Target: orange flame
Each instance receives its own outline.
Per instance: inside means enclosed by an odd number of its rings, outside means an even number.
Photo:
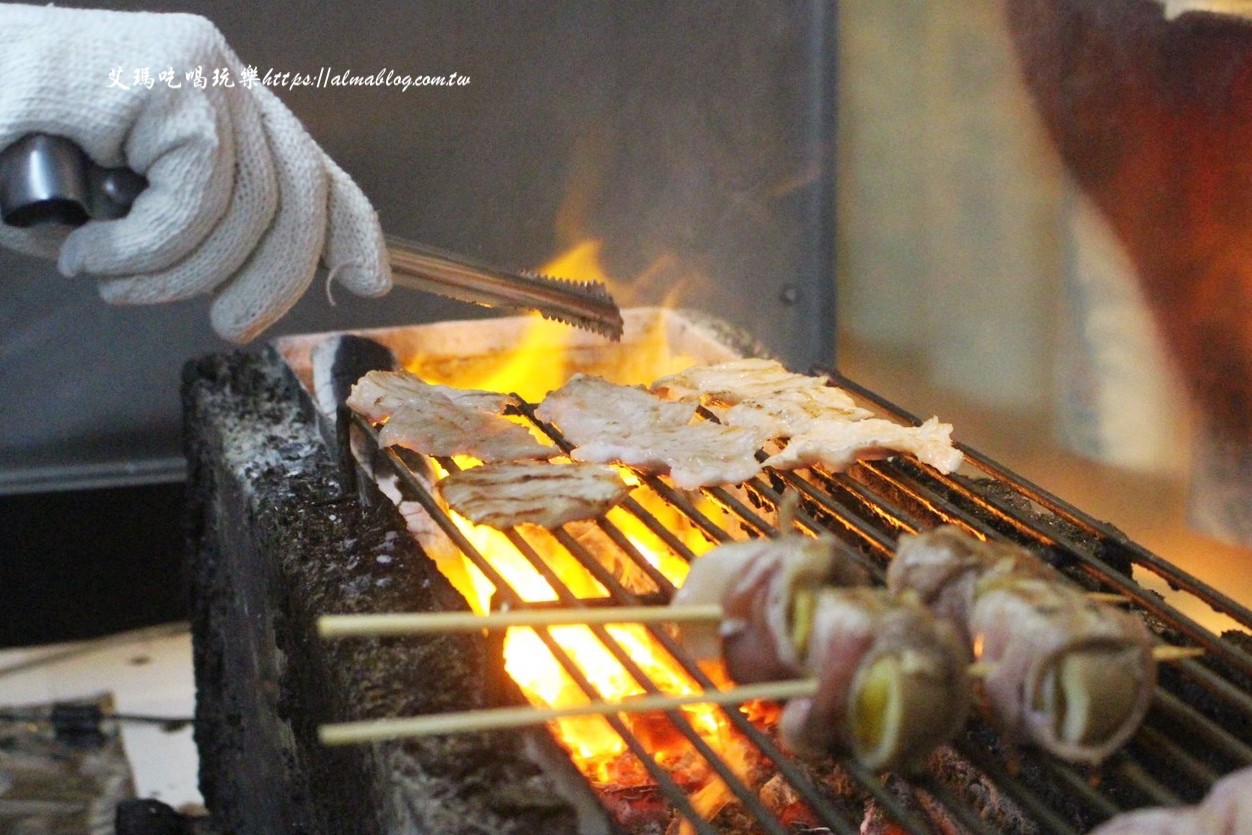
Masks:
[[[660,323],[644,334],[630,334],[616,353],[606,347],[594,353],[566,349],[573,337],[567,326],[536,318],[514,350],[481,363],[459,362],[454,370],[416,357],[408,367],[429,381],[463,387],[515,392],[533,403],[564,383],[574,371],[593,373],[623,384],[644,383],[694,364],[698,359],[673,352]],[[581,717],[554,722],[551,729],[586,776],[598,785],[635,786],[652,781],[605,718]],[[505,668],[533,704],[556,707],[586,703],[588,698],[533,629],[511,629],[504,640]],[[688,743],[663,716],[630,714],[621,718],[662,767],[670,769],[693,792],[692,801],[703,815],[711,817],[730,796],[725,786],[711,775]],[[588,626],[551,627],[550,638],[569,655],[602,700],[620,700],[646,691]],[[501,531],[474,525],[453,512],[452,517],[472,545],[525,601],[556,601],[562,597]],[[694,694],[699,688],[649,632],[639,625],[613,625],[604,628],[629,659],[665,694]],[[689,565],[633,515],[617,507],[606,516],[657,571],[677,587],[685,578]],[[557,540],[532,529],[525,536],[550,571],[579,598],[605,598],[609,592]],[[731,729],[723,711],[710,705],[692,705],[681,710],[694,729],[740,773],[746,771],[749,746]],[[623,469],[623,476],[633,487],[632,496],[695,555],[709,549],[710,542],[689,520]],[[600,268],[600,243],[587,239],[542,268],[545,274],[604,282],[620,303],[627,293]],[[583,543],[632,592],[656,591],[654,581],[611,543],[593,526],[588,526]],[[437,559],[441,569],[477,612],[489,611],[495,587],[480,570],[461,557]],[[723,511],[706,498],[695,497],[698,510],[714,518]],[[777,708],[753,704],[745,707],[750,717],[768,718]],[[722,671],[710,670],[719,687],[730,684]],[[471,467],[477,463],[469,458],[457,464]]]
[[[505,668],[534,705],[556,707],[586,703],[589,699],[534,631],[529,629],[510,629],[504,640]],[[600,717],[579,717],[555,721],[554,730],[584,774],[598,783],[634,785],[647,779],[636,763],[618,761],[626,749],[623,739]],[[646,692],[589,627],[551,627],[550,636],[576,663],[581,673],[605,700],[618,700]],[[498,530],[473,524],[453,512],[454,521],[475,547],[525,601],[555,601],[560,597],[541,573]],[[700,689],[645,628],[635,625],[611,625],[605,629],[624,652],[663,693],[678,695],[694,694]],[[579,598],[604,598],[608,593],[580,562],[555,542],[536,534],[528,538],[557,577]],[[615,508],[609,515],[645,558],[675,585],[681,584],[688,568],[686,562],[655,544],[654,535],[633,517]],[[683,756],[686,746],[667,723],[645,715],[630,715],[622,718],[636,735],[651,742],[660,763]],[[462,572],[445,572],[477,611],[488,611],[494,587],[478,569],[469,564]],[[724,715],[711,705],[694,705],[682,709],[692,726],[705,738],[721,740],[728,734]],[[697,553],[710,547],[704,537],[676,516],[669,524]],[[656,503],[642,490],[636,492],[641,501]],[[663,505],[652,509],[661,514]]]

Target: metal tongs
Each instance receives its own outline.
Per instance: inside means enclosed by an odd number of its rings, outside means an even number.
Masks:
[[[6,224],[22,227],[49,225],[79,226],[91,219],[106,220],[124,217],[148,181],[129,168],[104,168],[98,165],[71,139],[43,134],[29,134],[0,151],[0,218]],[[476,262],[460,255],[388,236],[387,242],[395,284],[481,305],[535,310],[547,317],[596,332],[614,340],[620,339],[624,323],[619,310],[603,284],[557,279],[523,271],[509,271]]]
[[[387,235],[386,239],[394,281],[398,285],[480,305],[532,309],[546,317],[595,332],[615,341],[622,336],[623,322],[620,311],[604,286],[597,282],[569,280],[545,276],[526,271],[507,271],[476,262],[463,256]]]

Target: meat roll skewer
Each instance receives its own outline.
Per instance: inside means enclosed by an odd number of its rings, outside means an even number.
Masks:
[[[1144,622],[1133,614],[1093,601],[1027,550],[1007,543],[984,543],[948,525],[923,534],[902,536],[887,576],[888,587],[899,593],[912,593],[958,629],[985,670],[983,688],[992,716],[1008,737],[1027,740],[1068,761],[1096,764],[1104,760],[1132,736],[1149,708],[1156,678],[1151,636]]]
[[[831,537],[814,538],[794,533],[774,539],[758,539],[721,545],[694,561],[687,578],[673,599],[673,605],[700,604],[720,604],[725,614],[721,623],[684,626],[682,633],[683,645],[700,661],[723,659],[732,678],[741,684],[796,677],[806,672],[793,635],[796,617],[812,601],[812,590],[821,584],[858,585],[869,581],[865,573]]]
[[[732,678],[742,684],[811,675],[820,681],[819,695],[787,702],[781,720],[782,736],[792,749],[806,753],[826,751],[851,754],[872,769],[913,766],[963,725],[969,706],[968,654],[954,630],[920,606],[879,589],[860,587],[867,577],[835,539],[792,536],[723,545],[697,559],[674,604],[720,602],[726,615],[718,628],[683,626],[683,644],[703,660],[721,655]]]
[[[967,676],[969,657],[954,631],[921,606],[877,588],[826,588],[816,591],[803,655],[805,667],[819,678],[820,688],[816,697],[792,699],[785,705],[780,722],[783,738],[792,749],[805,754],[823,751],[848,752],[872,770],[919,766],[933,749],[948,740],[964,725],[970,705],[970,686]]]

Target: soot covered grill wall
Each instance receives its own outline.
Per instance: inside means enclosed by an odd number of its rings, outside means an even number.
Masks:
[[[272,356],[219,355],[188,365],[184,383],[190,475],[193,624],[197,686],[197,737],[205,799],[224,832],[337,833],[575,832],[582,814],[594,814],[582,780],[554,781],[549,771],[572,768],[544,732],[485,733],[329,749],[315,739],[318,723],[423,713],[522,699],[478,636],[324,642],[315,637],[314,618],[323,613],[467,608],[465,602],[417,548],[390,501],[360,502],[355,488],[345,489],[334,459],[300,402],[292,378]],[[533,758],[557,763],[544,772]]]

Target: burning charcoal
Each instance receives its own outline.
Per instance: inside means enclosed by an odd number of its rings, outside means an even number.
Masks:
[[[655,785],[625,787],[599,786],[599,795],[603,804],[608,812],[624,831],[631,833],[663,832],[673,815],[673,809]]]
[[[907,782],[896,776],[890,775],[883,780],[887,790],[899,801],[904,810],[925,824],[928,832],[938,835],[960,835],[965,831],[944,807],[923,792],[915,791]],[[871,799],[866,805],[866,815],[861,827],[862,835],[895,835],[909,831],[894,820],[889,812],[876,799]]]
[[[764,805],[774,813],[784,825],[794,830],[812,830],[820,828],[821,823],[809,805],[781,774],[775,774],[761,787],[758,794]]]
[[[1011,835],[1037,835],[1039,829],[1012,800],[999,789],[995,782],[983,774],[968,761],[948,747],[942,747],[934,752],[927,764],[928,771],[960,796],[977,812],[979,816],[997,831]]]

